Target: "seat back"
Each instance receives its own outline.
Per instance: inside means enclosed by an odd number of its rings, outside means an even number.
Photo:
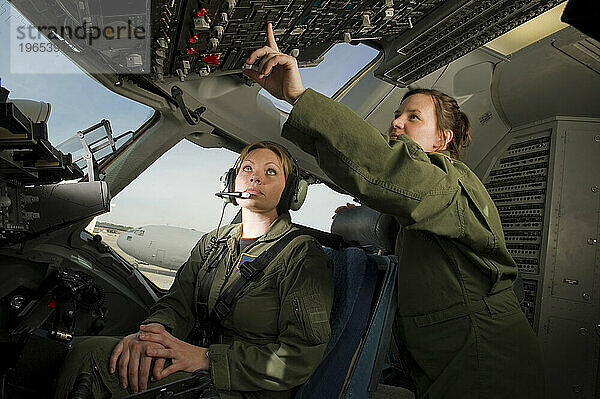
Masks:
[[[296,398],[337,398],[342,390],[353,358],[367,328],[377,284],[377,264],[362,250],[358,248],[350,248],[335,250],[327,248],[326,252],[332,260],[334,265],[334,297],[330,319],[331,331],[331,337],[326,349],[322,360],[313,374],[297,393]]]
[[[365,207],[346,208],[336,215],[332,228],[332,233],[342,236],[346,245],[354,245],[354,247],[326,250],[334,264],[334,298],[330,320],[332,335],[322,360],[309,380],[299,390],[295,398],[369,398],[369,392],[375,390],[389,344],[392,322],[395,314],[396,302],[395,280],[397,267],[397,259],[394,255],[386,256],[377,255],[368,252],[387,253],[392,251],[398,230],[396,221],[390,216],[380,214]]]
[[[361,343],[356,352],[356,359],[348,374],[345,386],[339,397],[346,398],[369,398],[371,393],[376,391],[389,348],[393,322],[397,307],[397,286],[396,282],[397,268],[397,256],[381,256],[369,255],[377,263],[380,271],[381,269],[379,287],[374,298],[374,303],[368,324]]]
[[[387,254],[394,253],[395,249],[396,238],[399,231],[399,224],[393,216],[380,213],[365,206],[342,208],[335,216],[331,228],[331,232],[342,237],[348,246],[354,246],[359,247],[370,253],[375,253],[379,252]]]

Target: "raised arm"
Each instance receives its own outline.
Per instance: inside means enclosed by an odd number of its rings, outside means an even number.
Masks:
[[[359,199],[366,205],[381,212],[395,215],[403,226],[425,230],[452,237],[462,237],[465,228],[464,221],[459,218],[459,208],[468,209],[467,198],[459,198],[460,186],[459,180],[461,168],[450,168],[453,173],[448,173],[442,154],[434,164],[430,156],[416,143],[402,134],[392,148],[379,132],[347,107],[309,89],[304,89],[300,78],[296,61],[293,57],[280,53],[276,44],[270,24],[267,31],[268,42],[266,46],[253,52],[246,62],[252,65],[262,56],[256,71],[246,69],[245,74],[260,84],[273,95],[295,105],[283,129],[282,135],[316,158],[322,170],[339,186]]]
[[[366,205],[381,212],[396,215],[404,226],[409,226],[429,220],[447,207],[458,190],[458,176],[450,174],[443,168],[443,163],[434,164],[420,146],[404,135],[399,136],[396,144],[391,148],[381,133],[344,105],[309,89],[300,97],[283,129],[282,135],[316,158],[322,170],[339,186],[358,198]]]

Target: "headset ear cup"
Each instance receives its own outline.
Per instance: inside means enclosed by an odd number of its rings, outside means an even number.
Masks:
[[[226,191],[231,192],[235,191],[235,186],[236,172],[235,168],[230,168],[227,173],[226,184]]]
[[[298,183],[298,187],[292,198],[290,205],[290,210],[295,211],[299,210],[305,201],[308,189],[308,185],[307,181],[302,179]]]
[[[230,168],[224,175],[222,178],[223,188],[223,192],[233,192],[235,188],[236,170],[235,168]],[[227,195],[224,199],[225,203],[231,203],[234,205],[238,205],[236,199],[233,197],[229,197]]]

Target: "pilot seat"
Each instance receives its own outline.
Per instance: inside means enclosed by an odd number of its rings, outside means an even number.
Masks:
[[[330,341],[321,362],[311,377],[298,391],[295,399],[320,398],[349,398],[358,399],[374,397],[414,398],[412,392],[405,388],[382,386],[380,382],[383,370],[387,364],[393,322],[397,305],[396,279],[398,258],[394,253],[396,239],[400,229],[395,218],[362,206],[342,209],[335,215],[330,234],[314,234],[334,263],[334,298],[330,320],[332,332]]]
[[[408,389],[380,384],[382,373],[390,359],[388,355],[391,338],[392,326],[397,306],[397,287],[396,280],[398,257],[394,254],[395,242],[400,230],[397,221],[391,215],[384,215],[363,206],[343,209],[336,214],[330,234],[304,226],[298,226],[319,241],[334,264],[334,298],[330,317],[331,337],[321,361],[312,375],[298,390],[295,399],[365,399],[370,398],[385,399],[389,398],[414,399],[413,393]],[[184,396],[187,391],[179,386],[183,381],[132,395],[131,398],[156,398],[168,391]],[[200,397],[207,397],[213,390],[208,389]]]

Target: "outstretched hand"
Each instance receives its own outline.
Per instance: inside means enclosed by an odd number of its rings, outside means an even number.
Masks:
[[[302,84],[297,62],[295,58],[289,55],[280,52],[275,39],[272,25],[270,22],[267,26],[267,45],[252,52],[246,62],[247,65],[254,65],[258,58],[262,57],[257,69],[247,69],[242,73],[259,84],[272,95],[277,98],[284,100],[293,105],[297,99],[304,93],[305,89]]]
[[[154,379],[159,380],[172,374],[179,371],[193,372],[200,369],[205,370],[209,369],[209,359],[207,355],[207,349],[199,346],[193,345],[174,337],[164,329],[158,328],[152,324],[140,326],[140,332],[137,337],[142,341],[149,342],[162,345],[164,348],[153,347],[146,350],[146,355],[153,358],[171,359],[171,364],[159,373],[154,373]]]

